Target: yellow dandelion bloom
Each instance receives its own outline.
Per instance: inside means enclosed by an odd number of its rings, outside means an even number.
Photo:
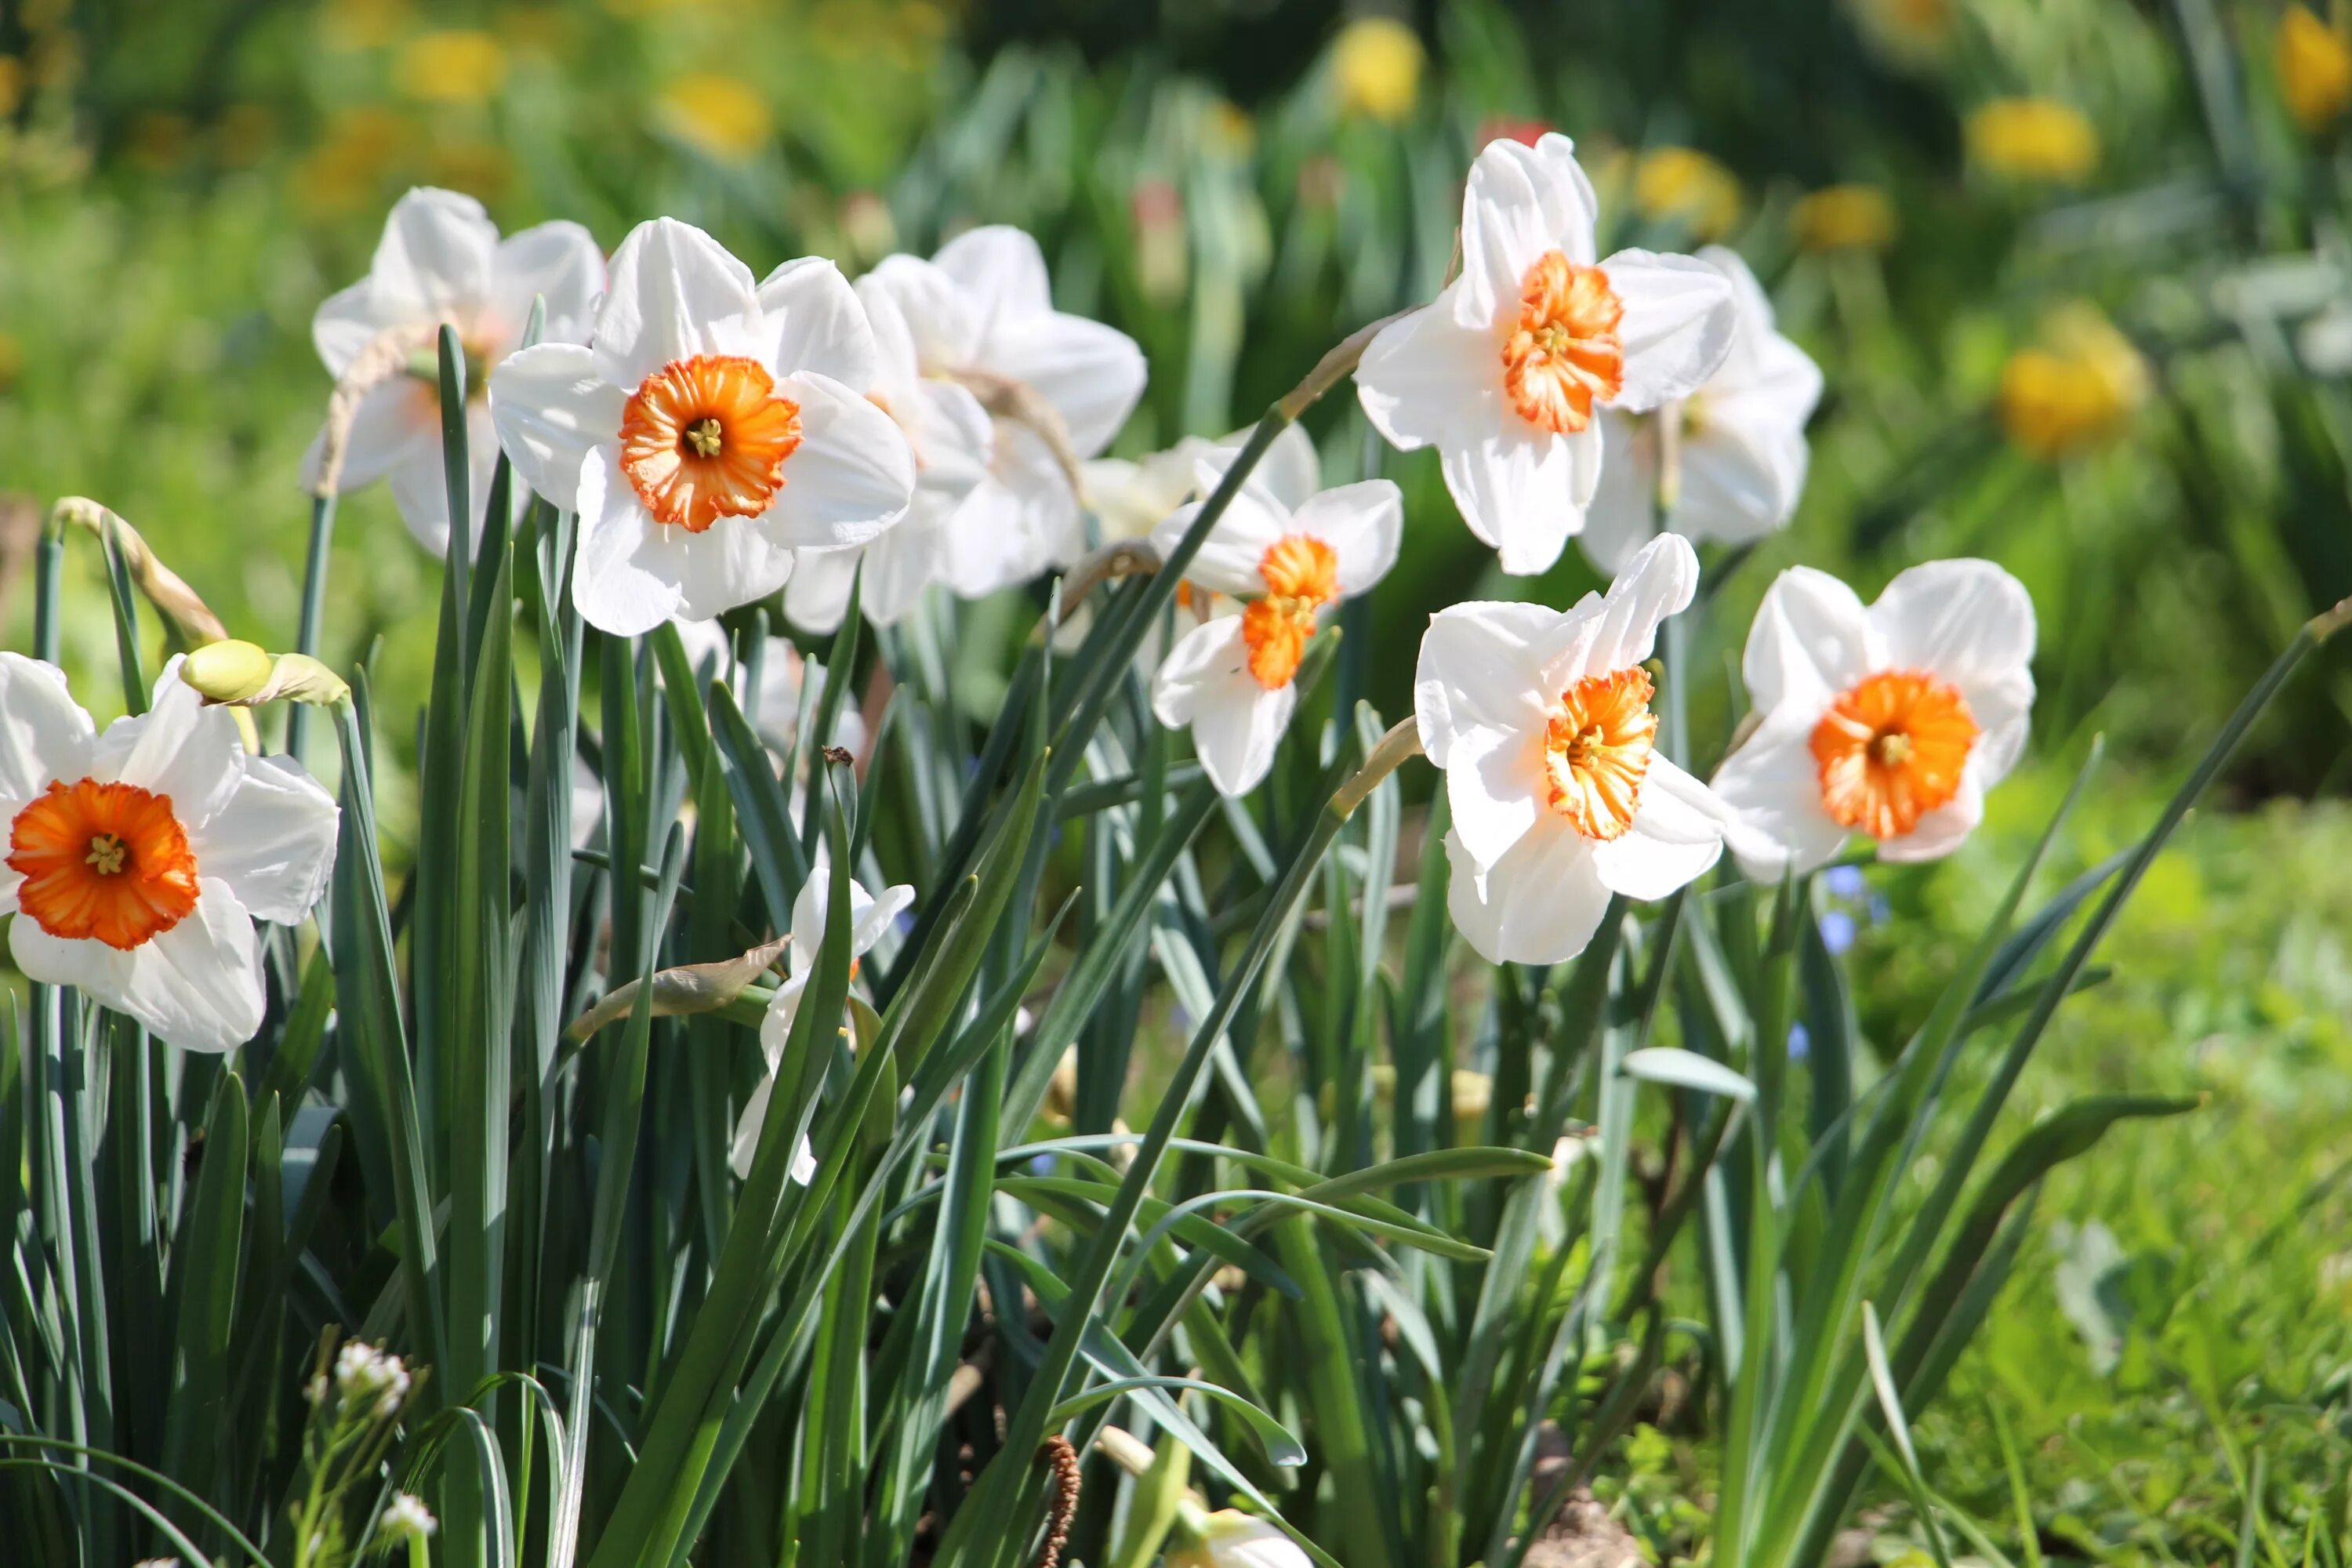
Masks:
[[[1810,193],[1796,203],[1790,213],[1790,228],[1800,246],[1813,252],[1844,249],[1884,250],[1894,242],[1900,226],[1893,202],[1883,189],[1865,184],[1841,184]]]
[[[394,79],[401,93],[418,101],[478,104],[494,96],[504,84],[509,67],[504,47],[490,33],[474,29],[457,29],[422,34],[403,46],[394,69]]]
[[[2044,459],[2060,458],[2100,445],[2118,435],[2149,396],[2152,378],[2146,360],[2095,307],[2079,302],[2054,313],[2045,325],[2039,343],[2016,351],[2003,368],[1997,401],[1998,414],[2011,438],[2023,450]]]
[[[2352,107],[2352,47],[2344,36],[2305,6],[2290,5],[2276,30],[2274,61],[2281,94],[2298,126],[2309,135],[2329,128]]]
[[[712,156],[731,161],[745,160],[766,145],[773,132],[772,118],[764,100],[753,87],[740,79],[718,73],[697,72],[675,78],[662,90],[656,106],[659,119],[667,129]]]
[[[2101,152],[2096,128],[2080,110],[2052,99],[2013,98],[1989,101],[1969,116],[1964,132],[1970,158],[1990,173],[2011,179],[2063,183],[2080,182],[2098,166]]]
[[[1425,52],[1418,35],[1403,23],[1389,16],[1364,16],[1350,22],[1341,30],[1334,45],[1332,60],[1339,103],[1343,113],[1394,122],[1407,119],[1415,106]]]
[[[1679,221],[1696,239],[1719,238],[1738,223],[1742,205],[1741,188],[1735,175],[1717,159],[1693,149],[1670,145],[1643,153],[1633,173],[1633,197],[1639,211],[1654,221]]]

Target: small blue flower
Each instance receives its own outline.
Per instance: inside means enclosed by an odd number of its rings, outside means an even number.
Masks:
[[[1787,1054],[1790,1061],[1803,1061],[1808,1058],[1810,1047],[1810,1035],[1804,1025],[1801,1023],[1793,1023],[1790,1026],[1788,1038]]]
[[[1821,916],[1820,928],[1822,942],[1832,955],[1843,954],[1850,949],[1855,940],[1857,926],[1852,915],[1842,910],[1832,910]]]
[[[1883,924],[1891,918],[1891,905],[1884,896],[1873,896],[1869,902],[1868,913],[1872,924]]]
[[[1056,1156],[1049,1152],[1043,1152],[1033,1157],[1029,1163],[1029,1168],[1033,1175],[1040,1177],[1052,1176],[1056,1167]]]
[[[1830,868],[1823,876],[1824,886],[1833,898],[1857,901],[1866,894],[1866,884],[1863,871],[1858,866],[1840,865]]]

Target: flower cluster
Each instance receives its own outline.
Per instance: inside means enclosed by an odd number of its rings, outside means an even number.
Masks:
[[[400,1356],[352,1339],[339,1348],[332,1373],[334,1390],[342,1400],[357,1405],[372,1405],[377,1419],[388,1418],[397,1413],[411,1387],[411,1377]]]
[[[1871,609],[1832,579],[1799,568],[1772,585],[1746,652],[1752,721],[1710,784],[1663,753],[1652,656],[1660,624],[1694,602],[1700,569],[1693,541],[1745,544],[1789,523],[1803,489],[1820,370],[1781,333],[1761,285],[1732,251],[1599,253],[1600,205],[1568,138],[1547,131],[1496,139],[1468,170],[1456,275],[1434,300],[1371,335],[1354,374],[1364,415],[1399,449],[1432,447],[1461,517],[1509,575],[1546,571],[1572,537],[1614,585],[1566,610],[1507,602],[1458,604],[1432,617],[1415,675],[1415,728],[1448,793],[1454,919],[1488,959],[1554,963],[1582,950],[1614,897],[1662,899],[1712,868],[1727,846],[1751,878],[1810,871],[1860,833],[1890,858],[1927,858],[1957,844],[2021,746],[2032,694],[2032,609],[2014,580],[1985,562],[1942,562],[1905,574]],[[1162,562],[1191,541],[1178,625],[1150,687],[1157,718],[1183,730],[1214,786],[1237,796],[1264,780],[1297,705],[1308,653],[1339,603],[1372,589],[1401,553],[1403,498],[1386,479],[1325,487],[1312,443],[1291,435],[1242,474],[1243,445],[1194,439],[1132,463],[1102,458],[1142,394],[1147,366],[1125,334],[1055,309],[1042,251],[1027,235],[1001,226],[960,234],[930,258],[892,254],[853,282],[824,258],[789,259],[761,279],[707,233],[668,217],[640,225],[602,265],[572,228],[550,225],[502,240],[465,199],[417,191],[396,208],[371,274],[320,310],[320,353],[343,374],[371,341],[421,342],[446,325],[487,364],[487,424],[529,488],[580,520],[571,593],[583,617],[609,635],[637,636],[676,618],[707,645],[711,616],[776,595],[803,632],[836,626],[858,582],[864,615],[889,626],[938,587],[974,598],[1071,566],[1104,540],[1128,540]],[[343,475],[429,489],[420,387],[370,387]],[[823,872],[795,909],[792,972],[762,1033],[772,1068],[822,932]],[[854,892],[857,951],[872,945],[911,894]],[[1977,132],[1996,151],[2053,118],[2047,106],[2008,106]],[[734,1152],[743,1165],[765,1113],[764,1089],[746,1110]],[[447,531],[414,497],[402,507],[429,544]],[[535,342],[515,347],[531,292],[545,299]]]

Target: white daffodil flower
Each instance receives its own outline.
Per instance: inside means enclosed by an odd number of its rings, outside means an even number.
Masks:
[[[510,356],[489,376],[492,419],[518,472],[546,500],[580,518],[572,595],[584,619],[611,635],[637,636],[672,616],[702,620],[782,588],[798,550],[866,543],[904,514],[915,490],[914,458],[900,427],[859,391],[876,383],[874,335],[855,294],[830,263],[814,259],[779,270],[761,297],[746,268],[703,231],[667,217],[638,226],[613,257],[611,288],[596,317],[593,345],[541,344]]]
[[[0,823],[6,823],[6,855],[0,858],[0,915],[14,914],[9,947],[17,968],[33,980],[77,987],[94,1001],[134,1019],[164,1042],[192,1050],[225,1052],[250,1039],[262,1025],[266,994],[255,919],[292,925],[305,917],[326,889],[334,854],[338,810],[329,795],[289,760],[247,755],[227,709],[207,707],[180,678],[177,658],[163,669],[148,714],[117,720],[100,733],[54,665],[0,652]]]
[[[1238,454],[1251,434],[1245,430],[1215,440],[1186,436],[1175,447],[1135,459],[1097,458],[1080,465],[1086,504],[1095,513],[1106,540],[1147,539],[1181,503],[1206,498],[1197,488],[1201,463],[1211,463],[1220,476]],[[1280,432],[1248,479],[1290,507],[1298,508],[1321,487],[1320,458],[1312,438],[1300,426],[1288,425]]]
[[[1696,254],[1731,281],[1737,322],[1730,353],[1700,389],[1653,418],[1604,408],[1601,419],[1605,456],[1579,546],[1598,569],[1614,574],[1659,530],[1659,489],[1662,463],[1660,419],[1678,419],[1675,493],[1664,515],[1664,530],[1692,539],[1742,544],[1785,526],[1796,509],[1807,474],[1810,449],[1803,430],[1822,395],[1822,374],[1802,349],[1777,331],[1771,301],[1739,256],[1723,247],[1707,247]]]
[[[907,254],[886,258],[861,282],[861,296],[879,318],[893,303],[912,341],[919,374],[966,387],[990,413],[992,430],[987,470],[940,530],[938,577],[961,596],[972,599],[1023,582],[1083,553],[1087,543],[1074,465],[1108,447],[1141,396],[1147,374],[1142,353],[1132,339],[1110,327],[1053,309],[1045,263],[1035,240],[1019,229],[999,226],[972,229],[947,243],[929,262]]]
[[[1198,1528],[1198,1544],[1171,1549],[1167,1559],[1171,1568],[1311,1568],[1311,1560],[1300,1546],[1275,1524],[1264,1519],[1232,1510],[1220,1510],[1207,1515]]]
[[[924,375],[915,335],[896,293],[869,276],[854,286],[874,331],[877,352],[877,378],[867,395],[900,425],[915,455],[917,489],[906,517],[869,544],[839,550],[803,552],[785,594],[785,614],[793,624],[814,633],[828,633],[839,627],[861,560],[865,574],[860,601],[863,613],[877,626],[893,626],[906,616],[946,565],[949,521],[972,489],[987,476],[994,447],[991,419],[969,389],[954,382]]]
[[[2027,737],[2035,687],[2029,668],[2037,637],[2033,604],[2021,584],[1990,561],[1957,559],[1926,563],[1899,574],[1867,609],[1843,582],[1814,569],[1792,568],[1777,578],[1763,598],[1746,646],[1743,667],[1756,727],[1717,773],[1713,786],[1732,817],[1727,839],[1747,875],[1759,881],[1812,870],[1834,858],[1850,832],[1867,835],[1884,860],[1916,861],[1938,858],[1957,847],[1981,817],[1983,795],[2015,765]]]
[[[1296,674],[1325,609],[1371,588],[1396,561],[1402,532],[1402,495],[1393,482],[1375,479],[1308,494],[1294,507],[1252,476],[1217,520],[1185,574],[1191,584],[1247,600],[1237,613],[1211,618],[1181,637],[1160,665],[1153,688],[1154,714],[1169,728],[1190,726],[1202,767],[1223,795],[1244,795],[1264,778],[1297,705]],[[1200,502],[1172,512],[1154,531],[1153,542],[1165,555],[1192,525]],[[1197,464],[1195,487],[1204,496],[1215,489],[1230,458]]]
[[[339,381],[369,346],[388,331],[455,326],[467,359],[468,426],[474,521],[482,517],[499,442],[482,398],[486,372],[518,347],[537,299],[547,301],[541,342],[584,343],[605,279],[603,253],[588,231],[575,223],[551,221],[502,238],[478,201],[450,191],[419,187],[403,196],[391,212],[366,278],[330,297],[313,316],[313,341],[325,366]],[[345,494],[387,478],[399,512],[419,542],[436,555],[446,553],[450,529],[436,384],[416,375],[400,375],[374,388],[358,405],[337,489]],[[320,447],[316,442],[306,460],[305,484],[317,483]]]
[[[1463,204],[1461,274],[1434,301],[1383,329],[1367,348],[1356,375],[1360,403],[1376,428],[1399,449],[1437,447],[1446,483],[1465,522],[1479,539],[1497,549],[1504,572],[1522,575],[1546,570],[1583,522],[1604,462],[1596,410],[1643,411],[1697,391],[1729,352],[1734,322],[1731,286],[1718,270],[1694,258],[1623,249],[1595,265],[1597,200],[1567,137],[1547,132],[1532,148],[1509,139],[1492,142],[1475,162]]]
[[[762,1020],[760,1036],[768,1075],[748,1099],[740,1116],[730,1152],[730,1165],[739,1178],[749,1177],[780,1063],[825,934],[830,889],[830,869],[821,865],[812,872],[793,903],[791,943],[785,952],[786,980],[778,990]],[[877,944],[915,898],[910,885],[891,885],[877,899],[853,879],[849,889],[852,965]],[[814,1176],[817,1163],[805,1135],[795,1151],[790,1179],[805,1186]]]
[[[1591,594],[1567,612],[1522,603],[1464,603],[1434,614],[1422,645],[1415,681],[1416,724],[1428,758],[1444,771],[1454,824],[1446,837],[1452,918],[1475,951],[1490,962],[1559,963],[1580,953],[1603,919],[1612,895],[1661,900],[1701,875],[1718,859],[1724,833],[1721,810],[1706,787],[1657,750],[1649,659],[1659,623],[1691,603],[1699,571],[1689,543],[1664,534],[1643,550],[1605,595]]]

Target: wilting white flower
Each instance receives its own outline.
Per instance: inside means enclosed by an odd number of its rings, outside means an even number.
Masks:
[[[1739,256],[1724,247],[1707,247],[1696,254],[1731,281],[1738,323],[1729,353],[1702,387],[1652,418],[1605,408],[1601,416],[1605,458],[1579,545],[1589,559],[1604,573],[1617,571],[1659,530],[1660,420],[1678,418],[1675,488],[1664,527],[1692,540],[1748,542],[1787,524],[1801,494],[1810,458],[1804,429],[1822,395],[1822,372],[1801,348],[1777,331],[1770,300]]]
[[[518,347],[537,299],[547,301],[541,342],[585,342],[596,298],[605,287],[604,256],[588,230],[569,221],[541,224],[502,239],[478,201],[446,189],[413,188],[394,205],[366,278],[327,299],[313,317],[313,342],[327,369],[340,380],[368,346],[388,331],[455,327],[467,356],[471,494],[476,522],[482,515],[499,445],[482,395],[486,372]],[[450,531],[436,382],[404,374],[378,386],[359,404],[338,485],[344,494],[387,478],[401,515],[421,543],[436,554],[445,553]],[[320,451],[316,444],[306,461],[308,482],[316,482]]]
[[[1402,495],[1393,482],[1374,479],[1310,494],[1294,508],[1253,476],[1233,498],[1186,570],[1188,583],[1247,600],[1238,613],[1211,618],[1181,638],[1161,664],[1153,687],[1154,714],[1170,728],[1190,726],[1203,772],[1227,796],[1244,795],[1264,778],[1297,703],[1295,677],[1325,609],[1371,588],[1396,560],[1402,531]],[[1165,555],[1193,525],[1200,502],[1178,509],[1154,531],[1154,542]],[[1202,461],[1196,468],[1196,488],[1206,496],[1221,479],[1223,463]]]
[[[1612,893],[1646,900],[1663,899],[1709,869],[1722,848],[1721,812],[1706,787],[1656,750],[1652,680],[1644,669],[1661,621],[1689,605],[1699,573],[1689,543],[1664,534],[1644,548],[1604,595],[1592,593],[1567,612],[1525,604],[1470,602],[1436,613],[1423,641],[1414,688],[1418,730],[1428,758],[1444,772],[1454,826],[1447,835],[1451,915],[1472,946],[1489,962],[1559,963],[1580,953],[1603,919]]]
[[[1051,565],[1072,562],[1087,548],[1080,503],[1065,461],[1092,458],[1109,444],[1142,394],[1147,367],[1134,341],[1111,327],[1053,309],[1045,262],[1034,238],[1018,229],[999,226],[972,229],[949,242],[928,262],[907,254],[886,258],[861,283],[861,296],[879,319],[894,304],[912,341],[920,375],[965,386],[992,413],[989,469],[943,526],[935,553],[940,580],[963,597],[978,597],[1032,578]]]
[[[1728,840],[1748,876],[1762,881],[1811,870],[1833,858],[1851,831],[1876,839],[1881,858],[1909,861],[1936,858],[1956,848],[1981,817],[1983,795],[2015,765],[2028,734],[2034,688],[2030,668],[2037,633],[2031,596],[2012,575],[1987,560],[1956,559],[1924,563],[1899,574],[1866,610],[1848,585],[1820,571],[1797,567],[1781,574],[1766,594],[1747,642],[1743,667],[1756,728],[1717,771],[1713,786],[1732,816]]]
[[[753,1163],[778,1069],[803,994],[813,975],[826,927],[830,891],[830,869],[821,865],[813,871],[793,903],[791,943],[784,957],[787,977],[771,1003],[761,1026],[761,1042],[768,1074],[745,1102],[730,1152],[730,1163],[738,1177],[747,1177]],[[852,966],[877,944],[915,899],[911,885],[893,885],[876,899],[853,879],[848,889]],[[805,1135],[795,1152],[790,1178],[804,1185],[814,1176],[817,1163]]]
[[[612,635],[637,636],[672,616],[704,619],[776,592],[790,575],[795,548],[831,548],[869,542],[905,512],[914,490],[914,459],[901,429],[857,389],[874,384],[877,348],[863,308],[830,262],[810,261],[780,270],[762,297],[745,267],[703,231],[666,217],[638,226],[613,257],[611,289],[597,314],[593,345],[541,344],[511,356],[490,374],[492,418],[518,472],[544,498],[580,517],[572,595],[585,620]]]
[[[419,1497],[404,1492],[396,1492],[379,1518],[379,1534],[387,1537],[429,1537],[437,1531],[437,1521]]]
[[[1312,1568],[1311,1560],[1297,1543],[1269,1521],[1233,1510],[1221,1510],[1208,1515],[1199,1527],[1200,1540],[1197,1545],[1171,1550],[1167,1556],[1171,1568]]]
[[[339,1348],[334,1366],[334,1384],[342,1401],[352,1405],[373,1405],[375,1416],[387,1419],[397,1412],[409,1392],[412,1379],[399,1356],[356,1340],[348,1340]]]
[[[870,273],[855,286],[875,332],[878,358],[872,396],[904,429],[915,456],[917,489],[905,517],[869,545],[803,552],[785,595],[785,616],[808,632],[830,632],[840,625],[861,560],[865,574],[860,595],[861,610],[876,626],[894,626],[914,606],[931,582],[956,579],[950,557],[957,537],[949,525],[966,498],[988,473],[995,445],[990,418],[968,387],[924,372],[914,329],[905,314],[901,294]]]
[[[1693,258],[1623,249],[1595,265],[1597,201],[1567,137],[1547,132],[1533,148],[1506,138],[1490,143],[1474,163],[1465,198],[1461,234],[1463,272],[1433,302],[1383,329],[1365,351],[1357,376],[1360,402],[1376,428],[1401,450],[1436,446],[1448,488],[1472,532],[1498,550],[1504,572],[1525,574],[1546,570],[1583,522],[1604,462],[1596,409],[1645,410],[1699,389],[1728,353],[1734,323],[1730,285],[1719,271]]]
[[[14,914],[10,948],[17,968],[33,980],[78,987],[94,1001],[136,1020],[163,1040],[191,1050],[226,1051],[252,1037],[263,1020],[265,999],[256,919],[290,924],[302,920],[324,891],[332,862],[338,814],[334,801],[292,761],[247,755],[227,710],[205,706],[171,661],[155,685],[148,714],[117,720],[100,734],[54,665],[0,652],[0,824],[6,824],[6,854],[0,858],[0,915]]]

